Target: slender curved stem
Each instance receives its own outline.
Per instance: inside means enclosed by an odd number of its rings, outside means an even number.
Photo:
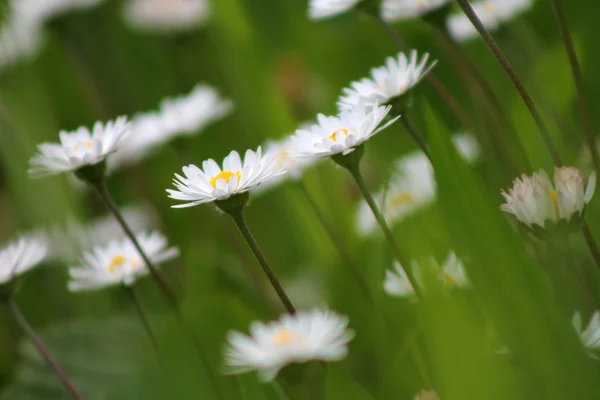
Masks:
[[[296,310],[295,309],[274,272],[269,265],[269,264],[252,234],[243,216],[241,209],[240,210],[230,214],[234,220],[238,228],[263,270],[272,286],[286,309],[291,314],[295,314]]]
[[[59,379],[72,398],[79,400],[82,400],[83,398],[66,373],[62,369],[58,363],[51,354],[40,338],[33,329],[25,318],[12,298],[10,297],[4,300],[8,308],[17,322],[25,332],[35,348],[47,364]]]
[[[430,71],[424,78],[437,92],[442,99],[467,131],[473,133],[477,132],[476,128],[458,102],[452,95],[443,83],[437,79],[434,73]],[[376,19],[390,38],[395,44],[399,50],[406,53],[410,52],[410,48],[398,34],[394,28],[389,23],[383,19],[378,17]]]
[[[152,329],[139,300],[136,295],[133,287],[129,286],[123,285],[123,289],[131,300],[134,305],[139,316],[143,326],[149,338],[159,360],[160,362],[160,353],[157,341]]]
[[[600,156],[594,134],[587,104],[585,97],[583,86],[583,79],[581,69],[567,22],[561,0],[549,0],[552,4],[560,30],[561,34],[568,56],[577,92],[580,111],[581,116],[587,141],[590,148],[595,170],[600,173]]]
[[[474,11],[468,0],[455,0],[484,40],[507,74],[526,105],[536,124],[539,130],[543,140],[550,153],[554,162],[557,166],[561,166],[562,162],[557,149],[553,142],[551,137],[532,99],[510,63],[506,58],[495,41],[486,29]]]
[[[385,237],[395,257],[406,274],[415,292],[416,296],[420,299],[422,298],[420,287],[410,267],[409,260],[405,258],[402,254],[384,217],[380,211],[373,197],[370,193],[363,178],[358,165],[347,167],[353,177],[362,193]]]
[[[129,238],[146,265],[152,277],[170,303],[171,306],[176,310],[178,310],[178,303],[174,294],[160,274],[156,266],[151,261],[139,243],[135,235],[125,220],[122,214],[117,206],[114,202],[104,181],[93,185],[99,195],[109,210],[113,215],[127,236]]]
[[[586,242],[594,260],[600,270],[600,252],[593,236],[586,221],[584,221],[582,227],[582,232],[584,236]]]
[[[342,241],[333,228],[326,219],[319,207],[310,193],[302,180],[298,181],[298,186],[308,202],[310,207],[319,221],[328,237],[346,266],[348,270],[367,299],[372,303],[374,303],[374,299],[368,286],[361,274],[358,268],[345,248]]]
[[[416,129],[408,117],[405,112],[401,115],[400,120],[402,124],[409,134],[419,147],[422,152],[431,160],[430,152],[423,138]]]

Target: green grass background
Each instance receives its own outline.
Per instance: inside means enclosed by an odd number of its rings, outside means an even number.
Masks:
[[[81,195],[62,176],[33,181],[27,177],[28,160],[41,140],[56,140],[58,130],[155,109],[162,98],[187,92],[198,82],[207,82],[235,102],[235,111],[199,135],[168,146],[144,162],[110,177],[109,185],[120,205],[149,201],[159,214],[161,229],[182,252],[181,259],[164,267],[182,280],[181,309],[198,334],[226,399],[411,399],[422,388],[435,388],[443,399],[600,399],[600,364],[584,354],[569,320],[577,309],[587,322],[590,315],[568,268],[580,268],[596,301],[600,300],[599,274],[580,233],[543,243],[519,234],[500,211],[500,189],[508,187],[517,173],[552,168],[552,162],[530,115],[494,58],[479,39],[468,43],[465,50],[496,92],[518,135],[503,126],[497,131],[517,163],[511,167],[489,137],[482,112],[431,28],[418,20],[395,25],[411,46],[440,60],[434,71],[475,121],[484,156],[474,167],[465,165],[449,142],[450,135],[462,129],[429,85],[421,84],[416,92],[411,117],[430,145],[439,188],[437,203],[393,228],[403,252],[416,259],[432,255],[441,262],[452,248],[464,260],[474,288],[449,295],[433,294],[420,305],[388,297],[381,290],[385,269],[391,268],[393,257],[380,236],[364,240],[355,234],[354,219],[359,194],[348,173],[326,161],[305,175],[307,187],[344,242],[376,297],[376,308],[363,297],[297,187],[289,183],[258,197],[246,209],[246,218],[273,267],[290,287],[299,277],[309,279],[308,289],[291,292],[292,301],[309,307],[320,303],[348,316],[356,333],[347,360],[324,367],[316,363],[286,368],[274,385],[260,385],[253,374],[237,377],[220,376],[225,333],[232,328],[246,331],[252,320],[270,320],[281,310],[261,274],[257,275],[273,306],[268,306],[252,284],[249,273],[259,270],[228,218],[209,205],[174,211],[164,191],[184,164],[222,158],[233,149],[241,152],[293,132],[299,123],[320,113],[333,114],[340,90],[398,51],[374,20],[353,13],[322,22],[308,21],[306,0],[213,0],[210,24],[187,34],[168,37],[134,31],[121,21],[121,1],[109,0],[93,11],[61,17],[46,27],[46,46],[34,62],[3,71],[0,80],[0,238],[7,241],[18,232],[63,222],[69,214],[88,220],[105,212],[93,194]],[[89,399],[217,399],[195,352],[150,279],[138,283],[145,307],[151,311],[165,361],[164,371],[159,369],[128,298],[117,289],[71,295],[66,289],[66,265],[49,264],[25,276],[16,300]],[[570,70],[549,1],[537,0],[533,9],[493,34],[532,94],[567,165],[578,165],[584,137]],[[18,346],[22,335],[5,310],[0,308],[0,399],[67,399],[53,377],[28,346]],[[590,1],[563,1],[581,63],[594,128],[600,127],[597,34],[598,4]],[[373,191],[385,184],[393,161],[416,148],[398,123],[370,141],[362,168]],[[600,241],[600,211],[596,197],[586,213],[593,233]],[[494,352],[503,344],[511,350],[508,355]]]

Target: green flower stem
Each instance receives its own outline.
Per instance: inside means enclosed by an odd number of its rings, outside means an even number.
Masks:
[[[420,287],[410,267],[409,260],[403,256],[384,217],[380,211],[364,180],[360,171],[360,162],[365,150],[363,144],[346,155],[338,154],[331,157],[337,164],[345,168],[350,172],[363,195],[384,235],[395,257],[406,274],[413,288],[418,299],[422,299],[422,295]]]
[[[122,214],[114,202],[104,181],[102,180],[94,183],[90,182],[96,190],[98,194],[109,210],[113,215],[142,258],[152,277],[162,291],[174,310],[178,310],[178,303],[174,294],[166,282],[162,277],[156,266],[151,261],[139,243],[135,235],[125,220]]]
[[[348,270],[367,299],[374,305],[374,298],[365,280],[362,276],[358,268],[347,251],[340,238],[325,217],[304,183],[300,180],[298,182],[298,186],[305,197],[310,207],[319,221],[323,228]]]
[[[430,152],[423,138],[411,122],[407,115],[405,110],[405,112],[401,114],[400,121],[411,137],[417,144],[421,151],[431,160]]]
[[[600,270],[600,252],[593,236],[586,221],[584,219],[581,230],[584,236],[586,242],[594,260]]]
[[[557,149],[532,99],[511,65],[504,55],[495,41],[486,29],[467,0],[455,0],[482,37],[487,45],[495,56],[507,74],[529,110],[539,130],[543,140],[551,155],[556,166],[561,166],[562,162]]]
[[[443,83],[437,79],[433,72],[431,70],[424,78],[437,92],[442,99],[467,131],[474,133],[478,131],[458,102],[452,95]],[[407,53],[411,50],[410,48],[403,40],[389,23],[380,17],[376,17],[376,19],[391,39],[396,45],[400,51]]]
[[[600,156],[596,142],[595,135],[592,126],[589,111],[585,97],[583,86],[583,79],[581,69],[567,22],[561,0],[549,0],[552,4],[561,33],[562,38],[567,52],[577,92],[580,111],[586,137],[591,153],[595,170],[600,174]]]
[[[123,285],[123,289],[131,300],[134,305],[142,323],[143,327],[147,334],[156,353],[157,357],[160,363],[161,357],[157,341],[149,322],[144,312],[140,302],[132,286]]]
[[[202,347],[195,334],[185,321],[179,310],[176,297],[149,258],[141,247],[134,234],[124,219],[120,211],[114,202],[106,186],[104,180],[87,180],[96,190],[101,198],[120,225],[144,261],[151,275],[169,302],[175,313],[178,322],[181,328],[186,331],[207,371],[212,385],[219,399],[224,399],[215,375]]]
[[[14,301],[11,297],[2,300],[8,308],[16,321],[25,332],[35,348],[47,364],[53,371],[59,379],[72,398],[80,400],[84,398],[82,396],[78,391],[66,373],[62,369],[58,363],[53,357],[38,335],[36,333],[25,318]]]
[[[295,314],[296,311],[274,272],[269,265],[269,264],[252,234],[242,214],[242,207],[230,213],[240,232],[246,241],[252,252],[261,266],[268,279],[287,311],[291,314]]]

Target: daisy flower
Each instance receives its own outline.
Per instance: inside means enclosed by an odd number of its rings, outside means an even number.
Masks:
[[[48,243],[46,237],[38,233],[26,236],[22,236],[0,249],[0,285],[10,281],[15,277],[31,269],[43,261],[47,254]]]
[[[340,316],[330,311],[316,309],[308,312],[299,312],[294,315],[284,315],[279,320],[265,324],[256,322],[251,325],[249,336],[236,332],[229,332],[227,339],[229,345],[225,353],[225,363],[229,368],[229,373],[234,374],[256,370],[262,382],[267,382],[273,380],[281,368],[291,363],[303,363],[311,360],[336,361],[343,359],[348,353],[347,345],[354,335],[352,331],[347,329],[348,321],[347,317]]]
[[[17,63],[20,61],[33,58],[39,51],[42,45],[43,38],[41,30],[38,25],[27,20],[13,16],[9,16],[0,29],[0,69],[4,68]]]
[[[586,188],[584,185],[584,180],[577,168],[573,167],[554,167],[554,187],[545,171],[541,170],[531,176],[522,175],[522,177],[514,180],[513,187],[507,192],[501,192],[507,202],[501,206],[501,210],[514,215],[520,222],[533,229],[535,224],[544,229],[546,221],[557,223],[562,220],[569,223],[575,215],[576,219],[582,216],[586,206],[594,194],[596,183],[595,171],[591,174]]]
[[[532,0],[486,0],[471,4],[473,10],[487,30],[495,30],[503,23],[510,20],[520,13],[530,8],[532,4]],[[451,35],[458,41],[464,41],[479,36],[479,34],[466,15],[462,13],[448,17],[447,27]]]
[[[24,18],[41,25],[50,20],[73,11],[79,11],[94,8],[106,0],[10,0],[10,6],[14,13],[20,17]]]
[[[122,284],[130,286],[139,278],[148,274],[149,270],[130,239],[126,237],[111,240],[106,246],[99,246],[83,255],[81,266],[73,267],[69,269],[70,280],[68,286],[70,291],[94,290],[113,285]],[[171,260],[179,255],[179,251],[176,247],[167,248],[167,239],[158,232],[145,233],[147,232],[137,233],[136,238],[145,254],[149,257],[150,261],[155,265]]]
[[[415,273],[418,284],[422,289],[426,289],[426,277],[425,268],[429,268],[434,277],[447,287],[468,288],[469,282],[462,261],[458,258],[454,252],[450,252],[441,267],[432,257],[424,264],[413,262],[412,268]],[[389,295],[397,297],[412,297],[415,293],[414,289],[410,283],[405,271],[399,263],[395,262],[393,271],[387,270],[384,282],[384,289]]]
[[[124,5],[123,12],[124,18],[129,25],[140,30],[167,32],[191,30],[203,24],[208,20],[210,12],[209,5],[207,0],[130,0]]]
[[[175,208],[183,208],[225,199],[246,192],[271,179],[286,172],[277,166],[277,154],[268,152],[263,156],[260,146],[257,151],[247,150],[243,162],[237,152],[233,151],[223,160],[223,169],[212,159],[203,162],[202,169],[194,165],[183,167],[183,176],[176,174],[173,183],[178,190],[167,189],[170,198],[186,202],[187,203],[171,206]]]
[[[311,20],[318,20],[328,18],[347,12],[359,4],[362,0],[310,0],[308,13]]]
[[[590,321],[585,329],[583,329],[580,315],[577,311],[573,317],[573,325],[580,338],[582,344],[593,358],[598,358],[591,352],[596,351],[600,348],[600,311],[595,311]]]
[[[28,173],[33,176],[45,176],[73,171],[85,166],[94,165],[104,161],[109,154],[116,151],[129,132],[130,126],[125,117],[121,117],[105,124],[97,122],[91,131],[87,128],[81,127],[71,132],[62,131],[59,133],[60,143],[43,143],[37,146],[39,153],[30,159],[31,168]]]
[[[417,18],[436,11],[450,3],[450,0],[383,0],[382,6],[382,15],[383,19],[389,22],[393,22],[405,19]]]
[[[325,157],[338,154],[347,155],[373,136],[389,126],[400,117],[394,118],[379,128],[379,126],[390,110],[391,106],[381,106],[367,107],[362,104],[354,108],[343,111],[337,116],[326,116],[319,114],[317,118],[318,123],[307,128],[297,130],[291,138],[292,145],[288,151],[288,155],[293,158],[308,157]]]
[[[342,111],[350,110],[362,103],[368,106],[374,106],[388,102],[405,94],[416,85],[435,65],[437,61],[429,62],[429,54],[426,53],[420,57],[414,49],[410,54],[410,58],[403,53],[399,53],[396,57],[388,57],[385,65],[371,70],[371,77],[362,79],[351,83],[349,88],[344,88],[343,92],[338,101],[338,108]]]
[[[401,222],[408,217],[433,203],[437,194],[437,186],[432,165],[426,155],[420,151],[414,151],[394,163],[394,172],[390,180],[389,188],[385,188],[374,196],[387,222],[391,225]],[[356,220],[359,234],[363,236],[369,235],[378,231],[378,225],[367,203],[363,200],[359,203]]]

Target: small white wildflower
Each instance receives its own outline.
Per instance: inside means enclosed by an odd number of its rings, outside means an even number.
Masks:
[[[573,325],[580,338],[582,344],[593,358],[597,358],[593,352],[600,349],[600,311],[595,311],[586,328],[583,330],[580,313],[576,312],[573,317]]]
[[[10,0],[10,7],[16,16],[26,19],[37,24],[41,25],[50,20],[57,17],[70,12],[91,9],[101,4],[104,0]]]
[[[0,285],[10,281],[17,276],[31,269],[43,261],[47,255],[48,245],[46,237],[38,233],[22,236],[4,246],[0,251]]]
[[[236,332],[229,332],[227,339],[229,345],[225,353],[225,363],[229,368],[228,372],[232,374],[243,373],[256,370],[263,383],[273,380],[281,368],[291,363],[303,363],[311,360],[336,361],[343,359],[348,353],[347,345],[354,335],[352,331],[347,329],[348,319],[330,311],[317,309],[309,312],[299,312],[294,315],[283,315],[279,320],[265,324],[257,321],[251,325],[249,336]]]
[[[123,14],[127,23],[136,29],[147,31],[170,32],[187,31],[195,28],[205,23],[208,19],[210,15],[210,8],[207,0],[128,0],[123,9]]]
[[[362,0],[310,0],[308,13],[311,20],[318,20],[332,17],[349,11],[359,4]]]
[[[382,5],[382,15],[383,19],[389,22],[393,22],[406,19],[417,18],[437,10],[450,3],[450,0],[383,0]]]

